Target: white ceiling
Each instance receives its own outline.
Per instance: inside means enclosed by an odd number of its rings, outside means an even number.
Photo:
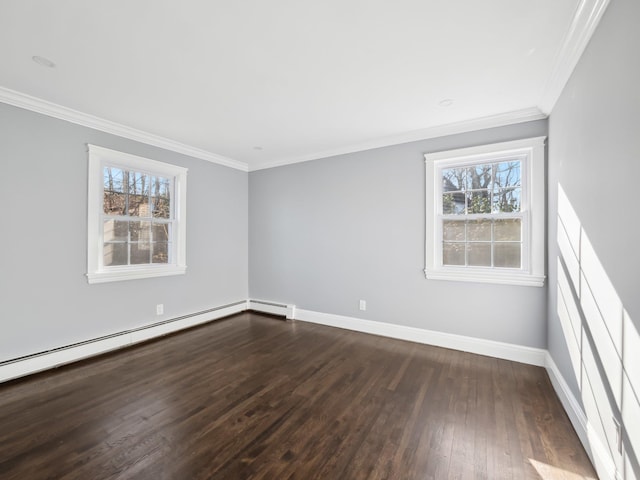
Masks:
[[[544,117],[577,60],[574,44],[585,45],[606,1],[593,0],[283,0],[99,0],[1,0],[0,5],[0,85],[6,98],[23,94],[203,151],[201,156],[251,170],[432,136],[436,133]],[[55,68],[45,68],[31,60],[35,54],[55,62]],[[455,101],[448,108],[438,105],[444,98]]]

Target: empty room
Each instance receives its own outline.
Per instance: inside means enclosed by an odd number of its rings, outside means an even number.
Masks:
[[[640,309],[638,227],[633,225],[640,167],[640,3],[636,0],[474,0],[274,2],[6,0],[0,3],[0,157],[4,219],[0,245],[0,478],[4,480],[75,479],[389,479],[640,480]]]

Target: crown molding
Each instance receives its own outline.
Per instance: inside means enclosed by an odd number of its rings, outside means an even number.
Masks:
[[[219,155],[160,136],[88,114],[0,86],[0,102],[11,105],[90,128],[182,154],[239,170],[248,171],[248,164]]]
[[[249,171],[254,171],[325,158],[390,146],[406,143],[451,135],[531,121],[544,119],[548,116],[537,108],[533,107],[499,114],[422,129],[360,143],[343,146],[335,149],[322,151],[307,155],[287,158],[250,167]]]
[[[581,0],[576,10],[570,27],[564,39],[563,44],[555,60],[554,66],[546,85],[539,103],[539,109],[547,115],[551,113],[565,86],[569,80],[581,56],[586,48],[604,13],[611,0]]]
[[[418,130],[300,156],[285,158],[250,167],[247,163],[219,155],[166,138],[91,115],[13,90],[0,87],[0,102],[8,104],[98,130],[228,167],[244,171],[254,171],[394,145],[472,131],[546,118],[551,112],[570,77],[609,4],[610,0],[580,0],[569,29],[559,51],[537,107],[515,111]]]

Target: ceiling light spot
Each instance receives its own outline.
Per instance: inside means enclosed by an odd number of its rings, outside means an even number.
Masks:
[[[49,68],[55,68],[56,64],[50,60],[44,57],[35,55],[37,56],[32,56],[32,60],[36,63],[42,66]]]
[[[451,106],[454,102],[454,100],[452,99],[443,99],[437,104],[441,107],[447,107]]]

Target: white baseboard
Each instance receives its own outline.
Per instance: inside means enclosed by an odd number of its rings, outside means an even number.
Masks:
[[[388,337],[468,352],[539,366],[546,368],[552,384],[580,440],[597,470],[600,477],[604,480],[621,480],[613,462],[607,450],[588,421],[580,403],[576,398],[547,350],[464,336],[404,326],[300,309],[295,309],[295,319],[318,324]]]
[[[615,463],[608,453],[608,451],[603,444],[592,428],[580,403],[576,398],[570,388],[548,351],[546,351],[545,366],[553,387],[561,402],[579,438],[597,471],[599,477],[603,480],[619,480],[620,476],[616,471]]]
[[[575,397],[548,351],[541,349],[393,324],[300,309],[294,306],[258,300],[247,300],[207,311],[127,331],[7,362],[0,364],[0,383],[128,346],[248,310],[284,316],[287,318],[334,327],[473,353],[545,367],[549,375],[551,382],[581,441],[602,478],[616,480],[615,466],[607,451],[591,428],[579,401]]]
[[[545,361],[545,366],[553,387],[570,419],[583,445],[588,445],[587,424],[587,419],[582,407],[572,392],[550,354],[547,351]]]
[[[425,344],[479,354],[539,366],[545,366],[546,350],[494,341],[416,328],[412,327],[367,320],[352,317],[323,313],[300,309],[296,309],[294,318],[298,320],[383,336]]]
[[[247,301],[209,310],[204,312],[127,331],[96,339],[11,361],[0,364],[0,382],[6,381],[28,375],[121,348],[171,333],[247,310]]]

